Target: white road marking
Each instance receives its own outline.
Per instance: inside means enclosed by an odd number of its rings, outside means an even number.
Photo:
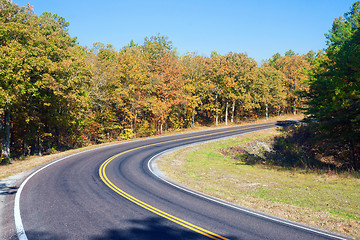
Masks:
[[[41,171],[50,166],[56,163],[64,160],[71,157],[84,153],[100,149],[114,146],[126,143],[124,142],[120,143],[119,143],[108,145],[87,150],[72,154],[59,159],[52,162],[39,169],[26,178],[22,183],[19,188],[16,194],[14,204],[14,217],[17,236],[18,236],[19,240],[28,240],[23,224],[21,216],[20,207],[20,199],[22,191],[27,182],[34,176]],[[140,140],[135,140],[138,141]]]
[[[140,139],[138,140],[129,141],[118,143],[112,144],[83,151],[66,156],[62,158],[56,160],[50,163],[39,169],[30,175],[23,181],[18,190],[15,196],[14,205],[14,216],[16,231],[19,240],[28,240],[24,227],[21,216],[20,202],[22,190],[23,190],[27,182],[34,176],[41,171],[52,165],[56,163],[77,155],[88,152],[104,148],[106,148],[133,142],[138,142],[148,140],[146,139]],[[244,125],[214,129],[199,131],[196,132],[206,132],[214,130],[227,129],[231,129],[231,128],[251,126],[252,124]],[[176,135],[184,135],[194,133],[192,132],[188,133],[175,134],[164,136],[153,137],[150,139],[157,138],[164,138]],[[231,136],[218,139],[217,140],[223,139],[231,137]],[[232,136],[242,135],[241,134],[237,134]],[[173,185],[179,188],[179,186]],[[206,140],[202,142],[207,142]],[[149,163],[152,161],[150,159]],[[163,180],[167,182],[164,178]],[[150,171],[152,171],[150,167]],[[344,239],[338,238],[342,240]],[[190,190],[187,191],[191,192]],[[261,125],[263,124],[258,124]],[[156,155],[157,156],[160,154]]]
[[[340,240],[349,240],[346,238],[332,234],[328,234],[328,233],[295,223],[290,222],[290,220],[285,220],[268,215],[255,211],[253,211],[226,201],[197,191],[178,184],[173,182],[166,179],[160,175],[161,171],[157,167],[155,162],[157,158],[164,154],[168,152],[172,152],[179,149],[203,143],[217,141],[219,140],[241,135],[245,134],[247,133],[242,133],[244,134],[239,134],[228,137],[220,138],[221,139],[208,140],[200,142],[190,144],[166,150],[157,154],[151,158],[148,162],[148,168],[153,175],[170,185],[189,193],[190,193],[203,198],[217,203],[223,205],[257,216],[263,218],[267,219],[287,225],[315,233],[325,236]],[[152,169],[156,167],[156,170]]]

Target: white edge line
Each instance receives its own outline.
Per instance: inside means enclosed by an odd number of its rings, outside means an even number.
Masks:
[[[20,186],[15,196],[14,205],[14,218],[16,230],[17,235],[19,240],[28,240],[23,224],[21,216],[20,205],[20,199],[22,191],[28,181],[35,175],[44,169],[56,163],[66,159],[83,153],[92,151],[104,148],[113,147],[117,145],[128,144],[126,143],[135,142],[145,141],[147,140],[151,138],[148,138],[144,138],[146,139],[141,139],[112,144],[91,149],[72,154],[56,160],[48,164],[34,172],[25,179]],[[243,127],[250,125],[262,125],[267,123],[261,123],[259,124],[248,124],[236,126],[219,128],[213,129],[204,130],[187,133],[172,134],[164,136],[153,137],[152,136],[151,139],[156,138],[164,138],[176,135],[184,135],[193,133],[198,132],[204,132],[221,129],[240,127],[245,126]]]
[[[86,150],[66,156],[56,160],[35,171],[24,180],[18,189],[16,195],[15,194],[14,207],[14,217],[16,232],[17,235],[19,240],[28,240],[23,224],[21,216],[20,205],[20,200],[22,191],[24,188],[26,184],[31,178],[44,169],[56,163],[79,154],[96,150],[109,147],[113,147],[117,145],[128,144],[126,143],[137,142],[145,141],[149,139],[151,138],[144,138],[145,139],[141,139],[129,141],[125,141],[120,143],[116,143],[104,146],[98,147],[92,149]],[[198,131],[174,134],[167,135],[163,136],[151,137],[152,138],[150,139],[159,138],[163,138],[170,137],[176,135],[184,135],[193,133],[198,132],[205,132],[220,129],[240,127],[250,125],[254,125],[252,124],[247,124],[243,125],[229,127],[226,127],[214,129],[210,129]],[[261,125],[266,123],[262,123],[258,125]]]
[[[262,213],[255,211],[249,210],[245,208],[240,206],[236,206],[235,204],[222,199],[217,198],[203,193],[180,185],[174,182],[167,180],[156,173],[153,169],[152,165],[155,165],[156,160],[162,155],[187,147],[196,145],[204,143],[216,141],[238,136],[249,133],[259,131],[259,130],[229,136],[212,140],[208,140],[194,143],[190,144],[184,145],[180,147],[171,148],[157,154],[150,158],[148,162],[148,168],[153,175],[170,185],[182,190],[203,198],[217,203],[229,207],[263,218],[267,219],[287,225],[297,228],[316,233],[321,235],[330,237],[336,239],[343,240],[347,240],[350,238],[345,238],[337,235],[329,234],[323,231],[319,231],[315,229],[305,226],[303,226],[298,223],[292,223],[291,220],[285,220]]]
[[[15,194],[14,207],[14,217],[16,232],[19,240],[28,240],[22,221],[20,210],[20,199],[22,191],[27,182],[34,176],[41,171],[50,166],[56,163],[71,157],[84,153],[97,150],[104,148],[113,147],[117,145],[120,145],[131,142],[135,142],[147,140],[148,139],[138,139],[140,140],[127,141],[119,143],[116,143],[87,150],[81,151],[77,153],[71,154],[67,156],[58,159],[52,162],[51,162],[37,170],[27,177],[22,183],[18,189],[16,195]],[[163,137],[167,137],[165,136],[161,136],[158,138]]]
[[[44,169],[58,162],[74,156],[82,153],[92,151],[98,149],[113,146],[111,145],[101,147],[87,150],[69,155],[54,161],[41,168],[34,172],[25,179],[20,186],[16,194],[14,204],[14,217],[16,230],[19,240],[28,240],[28,239],[25,232],[20,212],[20,199],[21,193],[24,187],[29,180],[38,173]]]

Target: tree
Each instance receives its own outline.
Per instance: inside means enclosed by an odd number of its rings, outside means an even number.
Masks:
[[[281,54],[280,53],[276,53],[271,57],[273,58],[271,58],[267,61],[270,65],[274,66],[277,60],[279,60],[281,58]]]
[[[181,77],[181,66],[177,57],[173,53],[169,52],[165,52],[161,58],[156,59],[154,66],[154,73],[153,71],[152,76],[154,83],[154,97],[151,102],[150,107],[151,112],[154,114],[156,122],[159,126],[159,131],[161,135],[164,129],[164,125],[166,120],[171,112],[172,108],[180,104],[184,104],[187,102],[186,97],[184,91],[184,82]]]
[[[119,55],[117,63],[118,66],[117,71],[120,76],[120,81],[122,85],[124,96],[123,96],[125,104],[123,109],[127,112],[125,114],[130,120],[131,129],[135,138],[137,134],[137,125],[139,114],[141,113],[142,109],[146,108],[147,104],[146,102],[149,88],[149,83],[148,62],[144,54],[142,53],[140,48],[134,45],[131,47],[127,47],[122,50]]]
[[[289,50],[285,52],[285,56],[290,57],[290,58],[298,55],[294,52],[294,51],[290,49],[291,50]]]
[[[207,59],[206,63],[207,69],[207,74],[208,82],[207,86],[208,90],[208,94],[210,94],[208,103],[207,108],[210,112],[215,113],[215,122],[217,126],[219,123],[219,115],[221,114],[220,99],[223,95],[226,88],[224,88],[225,83],[224,82],[228,71],[227,66],[228,68],[228,61],[225,56],[216,54],[216,51],[212,56],[212,57]]]
[[[302,91],[306,89],[307,85],[304,81],[306,77],[305,70],[310,68],[310,63],[302,56],[297,56],[295,55],[291,56],[287,55],[287,56],[282,57],[275,62],[274,67],[283,73],[285,77],[285,81],[284,83],[286,87],[287,97],[288,108],[292,109],[293,114],[296,114],[299,103],[300,104],[301,100],[296,92]]]
[[[312,50],[311,50],[304,56],[307,61],[312,65],[316,59],[316,53]]]
[[[10,132],[11,116],[16,104],[19,100],[19,95],[24,92],[26,86],[29,78],[28,76],[32,67],[29,58],[29,52],[26,46],[32,36],[37,34],[36,33],[33,28],[33,23],[35,19],[35,15],[30,7],[21,8],[16,5],[12,4],[9,1],[3,0],[0,3],[0,66],[2,66],[0,70],[0,106],[2,137],[2,163],[6,163],[10,162]]]
[[[360,170],[360,66],[360,34],[359,30],[360,22],[360,2],[356,2],[352,6],[351,10],[342,17],[335,19],[332,28],[327,36],[328,40],[328,47],[326,51],[327,58],[322,58],[320,70],[310,78],[310,86],[307,103],[308,105],[307,113],[313,118],[318,119],[316,125],[322,140],[328,142],[326,149],[323,154],[335,156],[337,159],[341,159],[342,163],[356,170]]]
[[[243,109],[249,109],[255,106],[253,105],[252,92],[251,94],[253,82],[251,75],[257,69],[257,64],[255,60],[249,57],[248,57],[246,53],[230,53],[226,55],[228,61],[229,67],[227,82],[226,87],[229,89],[227,94],[229,98],[232,102],[231,122],[234,122],[236,103]]]
[[[67,31],[67,25],[64,19],[50,13],[45,13],[39,17],[34,14],[31,7],[22,8],[7,1],[1,1],[0,24],[0,63],[2,67],[0,71],[0,101],[2,122],[4,126],[3,147],[2,147],[4,162],[8,162],[10,157],[10,132],[13,132],[11,146],[16,150],[24,148],[29,144],[31,145],[31,152],[41,154],[43,149],[51,148],[51,144],[56,142],[60,143],[62,138],[67,138],[70,143],[81,123],[81,109],[84,105],[85,90],[84,85],[86,84],[85,77],[88,73],[86,67],[83,63],[83,49],[77,46],[74,38],[70,37]]]
[[[199,106],[202,105],[202,100],[200,96],[200,93],[203,88],[205,79],[205,59],[202,57],[193,53],[189,54],[183,56],[181,60],[183,67],[183,76],[185,84],[184,87],[185,92],[188,99],[187,100],[189,103],[188,108],[191,112],[191,124],[192,128],[194,128],[196,111]]]
[[[147,54],[149,59],[150,59],[151,63],[154,63],[155,60],[161,58],[165,52],[171,52],[175,54],[175,50],[173,46],[171,41],[169,41],[167,36],[161,36],[159,33],[158,35],[149,37],[146,37],[142,46],[141,47],[143,52]]]
[[[269,113],[269,107],[271,106],[275,107],[284,105],[286,96],[286,93],[284,83],[284,77],[283,73],[270,66],[263,66],[257,69],[257,79],[256,83],[257,99],[260,105],[265,107],[265,113],[266,119],[268,119]]]
[[[92,74],[88,89],[90,100],[91,113],[92,115],[90,123],[92,125],[92,129],[88,133],[89,137],[88,138],[96,142],[103,142],[109,140],[111,134],[115,134],[121,127],[121,123],[116,114],[116,109],[121,109],[123,102],[122,96],[126,95],[124,93],[120,77],[121,78],[117,63],[118,53],[112,45],[105,45],[101,43],[95,43],[92,50],[88,55],[88,59],[87,60],[92,67]]]
[[[327,43],[328,47],[326,51],[330,58],[339,51],[344,44],[350,39],[356,30],[360,27],[359,11],[360,5],[360,1],[356,1],[352,6],[349,12],[345,13],[343,17],[336,18],[333,23],[332,28],[329,33],[325,35],[327,39]]]

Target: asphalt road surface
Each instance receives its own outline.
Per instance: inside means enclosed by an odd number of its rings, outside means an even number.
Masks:
[[[280,123],[266,123],[264,124],[250,125],[146,139],[108,146],[85,152],[71,156],[54,163],[39,171],[23,183],[17,194],[15,202],[15,220],[19,238],[39,240],[44,239],[60,240],[71,239],[90,239],[94,240],[107,239],[172,239],[292,239],[346,239],[330,233],[239,207],[203,196],[190,190],[183,190],[160,179],[149,168],[149,160],[154,156],[169,149],[187,145],[202,141],[207,141],[264,129],[276,127]]]

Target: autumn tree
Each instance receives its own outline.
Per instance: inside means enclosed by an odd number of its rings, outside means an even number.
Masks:
[[[225,56],[228,60],[229,69],[227,75],[229,84],[225,87],[229,88],[228,96],[231,101],[232,105],[231,110],[231,122],[234,122],[235,112],[236,105],[243,109],[249,109],[254,107],[253,102],[251,91],[253,90],[252,86],[254,82],[252,82],[251,74],[256,70],[257,64],[255,60],[249,57],[244,53],[234,53],[230,52]]]
[[[149,68],[148,64],[149,64],[148,60],[139,47],[132,43],[129,47],[125,47],[120,53],[117,62],[117,70],[124,94],[123,96],[125,105],[122,112],[126,117],[130,125],[135,138],[137,135],[138,121],[141,125],[141,120],[138,116],[142,115],[143,121],[147,121],[143,118],[145,117],[143,111],[147,106],[147,102],[149,94],[150,89],[149,82],[149,74],[148,70]]]
[[[199,108],[202,104],[201,93],[205,86],[205,58],[195,54],[191,53],[192,54],[187,54],[182,57],[181,61],[183,68],[182,72],[184,81],[184,89],[187,97],[188,105],[187,111],[188,109],[191,113],[191,123],[192,129],[194,126],[196,113]]]
[[[269,116],[269,106],[274,108],[285,105],[285,100],[286,94],[284,82],[284,77],[283,73],[274,68],[270,66],[263,66],[259,68],[258,67],[256,77],[257,75],[257,80],[255,83],[256,86],[255,89],[257,97],[256,98],[260,106],[265,107],[265,116],[267,120]]]
[[[227,60],[225,56],[213,52],[211,57],[206,59],[207,87],[208,101],[206,105],[204,106],[206,110],[210,110],[209,111],[216,116],[213,116],[216,125],[220,124],[219,123],[219,119],[221,112],[221,104],[220,99],[226,89],[224,86],[225,85],[224,81],[227,74],[228,68]]]
[[[159,130],[161,134],[163,131],[163,127],[168,116],[173,107],[186,103],[187,101],[184,91],[184,82],[181,76],[181,65],[180,65],[177,57],[172,53],[168,52],[160,58],[156,60],[154,68],[153,76],[155,83],[155,89],[154,95],[156,98],[156,102],[151,102],[151,109],[155,116],[156,120],[159,124]]]
[[[159,34],[157,35],[144,38],[144,42],[141,46],[142,51],[147,54],[147,56],[151,62],[151,64],[153,64],[155,60],[159,59],[160,58],[166,53],[167,53],[171,52],[175,54],[175,50],[172,44],[172,43],[167,36],[163,36]]]
[[[89,141],[102,142],[109,140],[112,135],[115,137],[122,128],[121,123],[121,119],[119,119],[116,113],[116,109],[121,109],[123,105],[123,100],[122,96],[126,93],[123,89],[118,70],[117,60],[119,54],[111,44],[105,45],[101,43],[95,43],[92,50],[88,53],[88,57],[87,61],[92,65],[92,76],[90,80],[90,84],[88,89],[90,100],[91,114],[92,116],[89,123],[91,127],[88,132],[88,137]]]
[[[293,114],[296,114],[299,105],[301,100],[296,92],[302,91],[306,89],[307,85],[304,81],[306,77],[306,73],[304,70],[310,68],[310,63],[306,60],[304,56],[299,56],[295,54],[290,50],[291,52],[277,60],[275,62],[273,65],[275,68],[283,73],[285,77],[285,81],[284,83],[286,88],[287,100],[287,104],[289,109],[291,109]]]
[[[25,90],[26,82],[29,80],[27,76],[31,67],[27,60],[29,54],[26,45],[32,34],[36,34],[29,23],[32,23],[31,19],[35,19],[32,9],[28,7],[19,7],[6,0],[2,0],[0,3],[0,55],[0,103],[2,146],[2,163],[6,163],[10,162],[10,128],[12,111],[15,109],[15,105],[19,100],[17,96]],[[22,65],[26,65],[26,67],[22,67]]]
[[[39,17],[34,14],[30,6],[23,8],[5,1],[1,1],[0,22],[1,26],[0,41],[0,60],[3,67],[0,72],[1,86],[1,105],[4,129],[3,146],[3,156],[5,162],[10,156],[10,130],[13,134],[13,146],[15,150],[24,149],[30,143],[31,152],[42,153],[43,149],[50,149],[52,144],[61,143],[63,137],[74,137],[81,120],[81,108],[84,102],[82,96],[86,95],[83,87],[85,83],[86,68],[82,61],[82,50],[75,43],[75,39],[70,37],[66,29],[68,25],[61,17],[49,13],[45,13]],[[67,142],[74,143],[76,139],[67,139],[62,143]],[[11,120],[13,128],[9,128]]]

